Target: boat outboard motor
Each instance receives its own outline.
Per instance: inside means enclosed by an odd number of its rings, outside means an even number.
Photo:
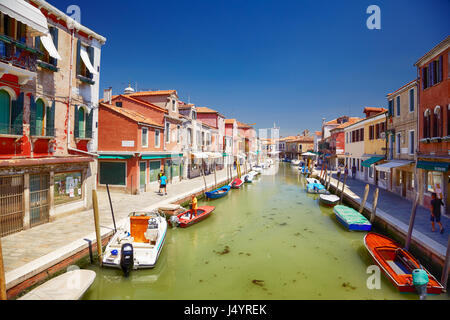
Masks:
[[[128,277],[134,265],[134,250],[132,244],[128,243],[126,243],[122,245],[121,252],[121,256],[120,265],[125,277]]]
[[[414,285],[420,297],[420,300],[426,300],[427,292],[427,286],[429,282],[429,278],[427,273],[425,270],[421,269],[417,269],[412,272],[413,282]]]
[[[179,220],[177,216],[173,216],[170,218],[170,222],[173,228],[174,226],[174,228],[178,227],[180,221]]]

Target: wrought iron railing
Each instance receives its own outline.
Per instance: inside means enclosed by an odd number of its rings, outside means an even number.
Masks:
[[[15,135],[22,136],[23,134],[23,126],[20,124],[13,124],[7,123],[9,124],[1,123],[0,124],[0,135]]]
[[[9,37],[4,35],[0,35],[0,61],[10,63],[15,66],[24,69],[34,72],[36,72],[37,68],[37,61],[39,57],[40,57],[44,54],[38,50],[29,47],[24,43],[15,40]]]

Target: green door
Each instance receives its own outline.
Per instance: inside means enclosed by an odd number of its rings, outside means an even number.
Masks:
[[[146,162],[140,162],[140,190],[143,191],[145,190],[146,178]]]
[[[10,116],[10,97],[8,93],[4,90],[0,90],[0,134],[9,134]]]
[[[159,161],[150,161],[150,172],[149,183],[158,181],[158,174],[160,173],[161,167],[161,162]]]

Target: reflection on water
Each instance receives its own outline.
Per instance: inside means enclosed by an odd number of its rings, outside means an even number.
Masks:
[[[364,233],[348,232],[336,220],[331,209],[319,206],[317,195],[306,194],[304,180],[297,170],[283,164],[276,176],[260,176],[251,184],[247,184],[240,190],[232,190],[226,198],[200,203],[216,206],[216,210],[210,218],[187,229],[169,229],[165,246],[155,269],[134,271],[128,279],[123,278],[120,270],[88,267],[97,272],[97,279],[83,299],[188,300],[205,299],[237,299],[241,300],[256,299],[285,300],[310,299],[418,299],[417,295],[399,293],[382,274],[381,290],[368,290],[366,284],[369,275],[365,271],[373,263],[363,244]],[[428,299],[449,299],[448,294]]]

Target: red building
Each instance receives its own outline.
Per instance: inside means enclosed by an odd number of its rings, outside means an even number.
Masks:
[[[450,105],[450,71],[449,67],[450,61],[449,49],[450,45],[450,35],[418,60],[415,65],[418,71],[419,103],[419,126],[418,130],[420,139],[417,155],[417,167],[419,170],[419,187],[421,198],[421,203],[428,207],[432,193],[436,193],[441,196],[446,204],[446,212],[450,215],[449,206],[449,199],[450,142],[450,117],[449,113]]]

